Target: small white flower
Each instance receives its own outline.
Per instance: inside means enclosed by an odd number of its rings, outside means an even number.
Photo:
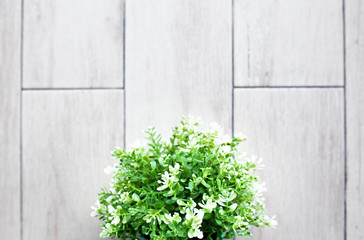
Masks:
[[[169,187],[167,186],[169,185],[163,185],[159,187],[158,186],[157,191],[161,191]]]
[[[120,222],[120,218],[117,214],[117,209],[115,209],[112,205],[108,205],[108,210],[109,214],[113,217],[109,217],[110,220],[113,219],[111,223],[111,224],[116,225]]]
[[[162,186],[158,187],[157,190],[160,191],[161,191],[171,186],[174,182],[178,182],[178,178],[171,174],[166,171],[165,172],[161,177],[162,180],[157,180],[159,181],[157,182],[162,184]],[[173,170],[178,167],[179,170],[179,163],[177,167],[176,165],[175,168],[172,167]]]
[[[217,202],[219,205],[224,206],[225,206],[224,202],[225,203],[232,201],[237,196],[235,192],[233,190],[229,193],[228,191],[224,191],[220,194],[219,195],[219,200]]]
[[[231,147],[227,145],[223,146],[220,147],[220,148],[223,152],[224,153],[230,153],[231,149]]]
[[[204,238],[203,237],[203,233],[200,229],[196,229],[194,235],[195,236],[200,239]]]
[[[209,129],[213,132],[218,132],[219,134],[223,133],[223,128],[216,122],[212,122],[209,127]]]
[[[170,166],[169,165],[169,170],[171,174],[176,175],[179,173],[180,165],[179,163],[176,163],[174,167]]]
[[[201,226],[202,221],[203,221],[204,212],[201,208],[200,210],[195,208],[188,208],[187,210],[186,208],[185,225],[186,225],[190,227],[188,234],[189,238],[197,237],[201,239],[203,236],[203,234],[201,230],[199,229]]]
[[[239,138],[243,140],[245,140],[247,137],[243,134],[241,132],[237,132],[239,133],[234,134],[234,137]]]
[[[194,202],[192,198],[191,197],[187,203],[186,202],[186,207],[189,208],[195,208],[196,207],[196,203]]]
[[[276,216],[274,216],[270,219],[269,223],[271,227],[272,226],[274,228],[278,225],[277,221],[275,219]]]
[[[95,211],[91,212],[90,216],[95,217],[97,216],[99,209],[100,211],[101,205],[99,201],[98,199],[94,206],[91,206],[91,210],[92,209]]]
[[[198,237],[196,238],[202,239],[203,237],[203,232],[199,229],[190,229],[188,232],[188,237],[191,238]]]
[[[117,211],[112,205],[108,205],[108,211],[111,215],[115,215]]]
[[[256,191],[256,197],[258,201],[262,201],[264,200],[263,195],[263,193],[267,190],[265,186],[265,183],[263,182],[254,182],[253,185],[253,189],[257,190]]]
[[[120,220],[120,217],[118,216],[116,216],[111,223],[111,224],[115,225],[119,224]]]
[[[236,203],[235,203],[230,206],[229,207],[231,211],[233,211],[237,208],[238,204]]]
[[[109,196],[107,199],[106,197],[106,202],[110,203],[114,196],[113,195]]]
[[[113,230],[112,231],[112,227],[110,223],[107,223],[103,228],[102,233],[101,231],[100,236],[101,238],[105,238],[109,236],[110,236]]]
[[[231,137],[229,135],[225,134],[223,134],[223,135],[217,138],[216,141],[217,144],[221,144],[231,142]]]
[[[219,210],[219,214],[222,215],[223,215],[225,211],[224,212],[223,208],[220,207]]]
[[[235,232],[235,228],[242,228],[240,227],[244,226],[248,225],[248,222],[246,222],[244,217],[242,216],[235,216],[235,220],[233,226]]]
[[[163,219],[166,224],[168,224],[172,222],[174,222],[178,223],[182,221],[182,219],[176,211],[173,216],[169,213],[167,214],[166,212],[164,215],[164,219]]]
[[[130,199],[129,194],[129,192],[124,192],[120,194],[120,196],[119,201],[123,203],[129,200]]]
[[[110,175],[114,173],[115,169],[116,168],[112,166],[108,166],[104,169],[104,173],[108,175]]]
[[[190,140],[188,145],[191,149],[192,148],[197,146],[197,139],[196,138],[192,138],[192,136],[190,136]]]
[[[266,166],[262,164],[263,160],[262,158],[258,158],[258,156],[254,155],[250,157],[249,160],[251,162],[255,163],[256,165],[256,169],[262,169]]]
[[[193,224],[191,225],[197,224],[201,224],[203,219],[204,213],[204,212],[201,208],[200,210],[195,208],[190,208],[186,209],[186,220],[193,220]]]
[[[216,206],[217,206],[216,202],[213,202],[213,201],[212,197],[207,196],[209,195],[204,194],[203,196],[203,200],[205,200],[201,203],[199,203],[199,206],[203,208],[203,210],[207,213],[211,213]]]

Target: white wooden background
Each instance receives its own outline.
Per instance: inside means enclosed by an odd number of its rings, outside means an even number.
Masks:
[[[108,155],[114,146],[127,146],[143,136],[141,131],[152,124],[167,135],[171,126],[183,115],[201,116],[206,123],[215,121],[221,124],[229,134],[241,132],[248,136],[248,141],[242,145],[242,150],[263,157],[266,167],[261,176],[267,184],[266,200],[270,215],[277,215],[279,226],[275,229],[255,229],[252,239],[261,240],[323,239],[332,240],[359,240],[364,238],[364,82],[364,2],[359,0],[88,0],[0,0],[0,239],[29,240],[66,240],[99,239],[99,222],[89,216],[97,191],[109,181],[102,171],[104,167],[113,162]]]

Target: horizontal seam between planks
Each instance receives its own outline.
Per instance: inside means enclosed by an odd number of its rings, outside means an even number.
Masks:
[[[309,88],[307,89],[316,88],[335,88],[342,89],[345,87],[343,86],[234,86],[235,89],[249,89],[260,88],[264,89],[271,88]]]
[[[42,90],[49,91],[66,90],[124,90],[124,88],[22,88],[22,91],[37,91]]]

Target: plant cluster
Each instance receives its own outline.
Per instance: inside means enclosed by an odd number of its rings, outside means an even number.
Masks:
[[[250,158],[238,152],[237,145],[245,139],[237,137],[227,140],[223,140],[222,131],[218,128],[210,128],[204,131],[198,129],[199,123],[193,121],[188,118],[183,118],[180,125],[172,129],[173,133],[169,141],[164,141],[154,128],[150,128],[146,131],[148,146],[135,147],[129,151],[115,149],[111,155],[120,163],[105,170],[113,175],[109,189],[104,188],[99,194],[99,198],[91,215],[103,220],[101,237],[141,239],[139,233],[155,240],[201,238],[212,240],[219,239],[230,239],[235,236],[251,236],[251,226],[261,227],[275,225],[275,220],[267,217],[261,192],[263,186],[256,174],[258,164],[255,157]]]

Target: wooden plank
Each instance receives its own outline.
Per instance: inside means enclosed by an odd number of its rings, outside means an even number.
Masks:
[[[231,2],[223,0],[179,0],[175,1],[165,0],[134,0],[127,2],[126,13],[126,96],[126,140],[128,144],[143,137],[142,130],[151,125],[156,126],[164,135],[184,115],[192,115],[196,117],[200,117],[207,123],[212,121],[217,122],[225,128],[227,133],[231,132],[232,73],[231,52]]]
[[[123,90],[63,91],[59,90],[55,91],[27,91],[23,93],[23,156],[24,222],[24,240],[37,239],[99,239],[98,235],[101,231],[99,220],[90,217],[91,207],[97,199],[97,194],[102,186],[108,186],[109,178],[103,171],[106,166],[115,163],[110,156],[110,152],[116,146],[123,146]]]
[[[343,47],[342,0],[298,0],[294,1],[286,0],[257,0],[253,1],[239,0],[234,0],[234,42],[235,86],[301,86],[332,85],[343,85]]]
[[[291,240],[322,239],[343,240],[344,235],[344,132],[343,89],[256,89],[242,90],[235,90],[235,125],[236,132],[241,132],[246,135],[248,139],[246,143],[242,144],[242,150],[246,151],[249,155],[256,154],[264,158],[265,169],[259,173],[266,184],[268,190],[265,194],[268,212],[269,215],[277,215],[278,225],[276,229],[255,230],[253,239]]]
[[[0,2],[0,31],[1,35],[0,40],[0,131],[0,219],[0,239],[11,239],[20,240],[20,128],[20,59],[20,30],[21,8],[20,1],[5,0]]]
[[[45,0],[26,0],[24,4],[24,82],[23,87],[28,88],[92,88],[123,87],[123,22],[124,0],[112,0],[108,1],[98,0],[55,0],[51,1]]]
[[[364,90],[364,31],[363,27],[364,21],[364,10],[363,1],[357,0],[346,0],[346,51],[347,55],[346,60],[346,72],[347,76],[346,81],[347,111],[347,191],[347,239],[364,239],[364,233],[363,229],[364,223],[364,168],[364,98],[363,94]]]

